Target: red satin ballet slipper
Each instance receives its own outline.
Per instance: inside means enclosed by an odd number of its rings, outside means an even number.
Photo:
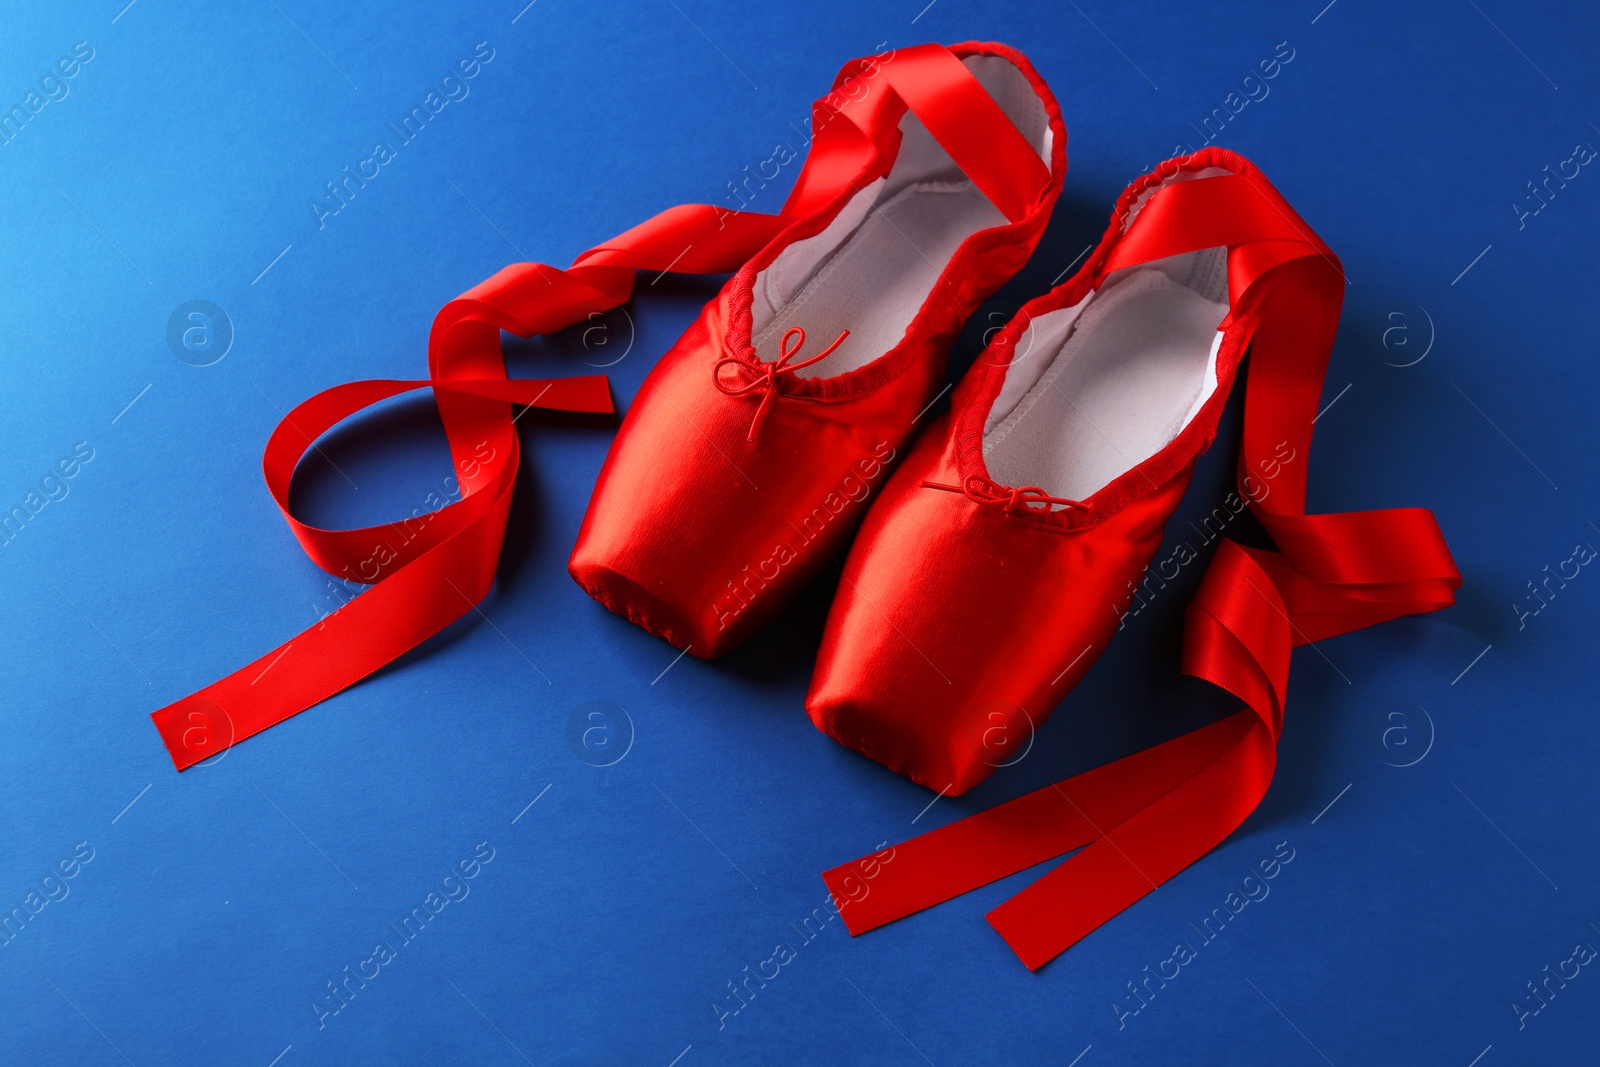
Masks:
[[[1073,278],[1024,307],[978,359],[953,396],[951,412],[929,427],[869,515],[849,556],[805,705],[822,731],[924,785],[953,796],[976,786],[1044,719],[1109,641],[1215,426],[1251,325],[1242,315],[1229,322],[1227,248],[1211,246],[1148,264],[1127,254],[1150,221],[1141,209],[1156,190],[1207,171],[1257,173],[1239,157],[1217,152],[1171,163],[1126,191],[1100,247]]]
[[[1103,242],[1075,278],[1022,308],[959,385],[949,415],[927,429],[867,516],[845,566],[806,703],[815,724],[837,740],[938,792],[963,793],[1004,762],[1082,676],[1118,628],[1198,458],[1211,441],[1241,358],[1251,352],[1238,490],[1278,548],[1261,551],[1223,539],[1189,614],[1183,668],[1242,697],[1249,706],[1217,724],[967,819],[825,875],[854,934],[1074,849],[1088,847],[989,917],[1030,968],[1040,965],[1216,845],[1252,811],[1271,780],[1291,646],[1451,603],[1460,579],[1431,514],[1419,508],[1308,517],[1303,508],[1312,425],[1345,285],[1337,259],[1250,162],[1212,148],[1165,164],[1123,193]]]
[[[944,378],[946,352],[967,316],[1026,262],[1062,186],[1065,133],[1057,104],[1026,58],[994,43],[947,48],[926,45],[847,65],[830,97],[814,108],[815,146],[780,217],[786,224],[739,269],[644,381],[602,469],[570,560],[573,579],[609,609],[701,658],[723,655],[774,614],[843,547]]]

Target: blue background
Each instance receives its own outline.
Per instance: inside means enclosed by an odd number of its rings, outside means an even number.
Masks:
[[[1599,24],[1589,5],[1334,3],[840,3],[429,4],[103,0],[8,11],[0,55],[0,102],[9,110],[80,40],[95,56],[1,153],[0,507],[19,503],[81,441],[94,457],[0,554],[8,627],[0,651],[0,912],[15,908],[83,841],[94,858],[0,950],[0,1060],[10,1063],[723,1063],[1555,1063],[1596,1061],[1600,975],[1588,966],[1519,1030],[1515,1001],[1582,941],[1600,945],[1594,672],[1600,579],[1584,569],[1533,615],[1528,585],[1600,538],[1594,444],[1598,175],[1585,165],[1536,215],[1528,185],[1600,137]],[[1312,458],[1312,511],[1422,504],[1435,510],[1467,580],[1458,606],[1298,651],[1277,780],[1260,810],[1223,847],[1037,974],[1026,972],[981,916],[1035,876],[1029,872],[855,941],[835,922],[806,942],[795,929],[826,898],[819,870],[1203,723],[1229,704],[1177,672],[1182,610],[1198,566],[1132,621],[1020,762],[965,798],[939,800],[816,734],[800,708],[829,593],[819,587],[747,647],[715,665],[688,659],[593,604],[565,575],[565,557],[611,434],[608,426],[524,418],[525,464],[499,580],[484,609],[363,684],[180,777],[146,716],[285,641],[339,601],[284,527],[260,481],[259,454],[282,409],[344,379],[422,376],[428,323],[438,306],[509,261],[558,263],[674,202],[724,202],[724,184],[790,141],[842,62],[883,46],[997,39],[1027,51],[1059,95],[1070,133],[1067,188],[1033,263],[985,309],[955,354],[958,373],[984,331],[1061,274],[1097,235],[1120,188],[1166,156],[1204,143],[1198,127],[1282,41],[1294,57],[1215,140],[1254,159],[1343,258],[1351,283]],[[406,515],[453,482],[432,408],[421,398],[330,436],[299,475],[296,506],[308,519],[346,526]],[[715,280],[666,278],[588,329],[507,347],[517,375],[573,373],[607,362],[622,401],[715,289]],[[483,40],[495,56],[454,102],[320,230],[307,203]],[[311,1004],[483,841],[494,860],[322,1028]],[[1136,1014],[1125,984],[1164,959],[1282,841],[1295,851],[1270,888]],[[223,308],[235,334],[225,359],[197,368],[168,348],[168,316],[195,298]],[[1227,434],[1202,467],[1172,536],[1222,500],[1232,462]],[[712,1008],[782,940],[797,953],[736,1015]],[[751,206],[776,209],[793,167]]]

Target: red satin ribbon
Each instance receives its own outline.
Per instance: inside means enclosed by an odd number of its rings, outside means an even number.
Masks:
[[[566,271],[534,263],[511,265],[446,305],[433,322],[429,343],[429,379],[359,381],[330,388],[294,408],[271,435],[262,461],[267,484],[286,520],[309,557],[330,574],[372,581],[374,587],[245,668],[151,715],[179,771],[336,694],[419,644],[471,609],[489,591],[502,545],[520,456],[512,404],[593,413],[613,410],[604,376],[519,381],[508,379],[499,342],[502,329],[523,337],[559,330],[627,301],[638,270],[700,274],[733,272],[792,222],[815,213],[887,168],[899,146],[899,121],[909,108],[985,195],[1012,221],[1024,217],[1050,184],[1048,169],[961,60],[941,45],[925,45],[848,62],[834,82],[834,92],[815,107],[813,148],[795,187],[777,215],[733,212],[706,205],[676,206],[580,255]],[[330,531],[302,523],[288,511],[288,489],[296,464],[317,438],[344,419],[401,392],[432,388],[462,487],[462,499],[429,515],[425,523]],[[379,562],[379,575],[370,580],[355,568]]]
[[[1187,613],[1182,670],[1220,686],[1244,701],[1246,708],[1209,726],[901,843],[864,898],[853,900],[846,891],[860,861],[824,873],[850,931],[856,935],[1073,850],[1079,852],[986,916],[1030,970],[1040,967],[1217,846],[1255,810],[1273,778],[1292,648],[1398,617],[1451,605],[1460,577],[1431,512],[1416,508],[1322,515],[1305,515],[1306,462],[1286,466],[1268,502],[1244,491],[1243,477],[1285,440],[1305,457],[1346,284],[1339,262],[1278,194],[1244,175],[1176,182],[1157,190],[1103,269],[1107,272],[1198,249],[1227,245],[1232,318],[1253,332],[1244,431],[1239,460],[1241,491],[1278,548],[1274,552],[1223,540]]]

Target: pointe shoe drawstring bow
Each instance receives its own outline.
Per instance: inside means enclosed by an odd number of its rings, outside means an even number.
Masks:
[[[713,365],[713,383],[718,390],[729,396],[743,396],[761,389],[762,395],[747,436],[747,442],[754,442],[760,425],[770,407],[775,396],[779,394],[779,373],[793,374],[801,369],[815,364],[831,355],[849,337],[849,330],[844,330],[829,346],[819,353],[797,362],[790,362],[804,346],[806,337],[804,328],[793,327],[786,331],[780,343],[780,355],[777,360],[761,364],[757,367],[735,358],[721,358]],[[741,371],[754,371],[758,376],[731,383],[722,377],[722,367],[728,364]]]

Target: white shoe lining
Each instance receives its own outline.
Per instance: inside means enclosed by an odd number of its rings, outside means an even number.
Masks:
[[[807,342],[797,359],[821,351],[847,329],[851,336],[827,358],[796,373],[807,378],[833,376],[867,365],[898,344],[956,251],[971,234],[1005,223],[1005,218],[970,182],[911,111],[900,121],[901,145],[888,175],[862,188],[821,233],[789,245],[756,279],[752,309],[752,343],[760,359],[777,360],[783,334],[795,325],[806,329]],[[963,60],[1048,166],[1053,136],[1042,101],[1023,73],[1004,57],[976,55]]]
[[[833,375],[864,365],[895,346],[961,243],[973,232],[1005,223],[1004,217],[970,182],[927,182],[911,184],[872,209],[865,219],[811,278],[784,303],[781,263],[767,270],[763,294],[770,306],[779,308],[753,340],[756,352],[765,358],[776,358],[782,335],[793,326],[805,328],[808,343],[797,359],[819,352],[847,329],[850,337],[827,359],[796,372],[807,377]]]
[[[1199,411],[1217,386],[1216,357],[1221,337],[1218,328],[1226,314],[1226,250],[1217,247],[1116,273],[1079,305],[1045,314],[1032,321],[985,426],[983,449],[991,479],[1007,486],[1036,485],[1053,496],[1082,500],[1165,447]]]

